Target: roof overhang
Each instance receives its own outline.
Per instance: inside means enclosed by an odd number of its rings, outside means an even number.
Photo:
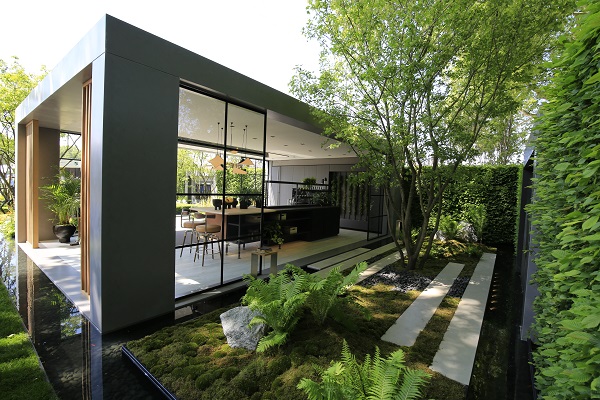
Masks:
[[[92,62],[106,52],[179,77],[181,81],[206,89],[221,96],[265,111],[267,115],[267,148],[268,158],[274,160],[347,158],[353,154],[348,145],[328,146],[338,141],[324,137],[307,104],[208,59],[108,15],[105,15],[80,41],[31,93],[18,108],[16,114],[18,123],[24,124],[34,119],[39,121],[40,126],[70,132],[81,132],[82,85],[92,77]]]

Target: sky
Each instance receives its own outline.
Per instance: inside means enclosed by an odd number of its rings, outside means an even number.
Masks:
[[[9,63],[12,56],[16,56],[28,72],[37,73],[44,64],[50,71],[104,15],[108,14],[239,72],[285,93],[289,93],[288,84],[293,75],[295,66],[300,65],[311,70],[317,70],[319,51],[318,44],[305,38],[301,32],[308,18],[306,11],[307,0],[169,0],[160,2],[131,0],[24,0],[7,2],[2,6],[4,39],[0,42],[0,58]]]

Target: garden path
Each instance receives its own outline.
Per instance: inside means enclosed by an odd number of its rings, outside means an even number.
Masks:
[[[411,304],[398,319],[386,332],[381,339],[401,346],[412,346],[421,332],[435,313],[438,307],[448,292],[455,279],[463,269],[464,265],[450,262],[447,265],[418,297]]]
[[[486,306],[493,273],[496,255],[489,253],[484,253],[478,263],[441,343],[430,368],[464,385],[469,384]],[[381,339],[394,343],[398,340],[400,346],[411,346],[420,332],[427,323],[452,285],[454,280],[463,268],[461,264],[449,263],[432,283],[437,290],[431,290],[431,296],[419,296],[392,327],[384,335]],[[360,262],[393,249],[395,244],[391,243],[387,245],[349,259],[339,264],[342,270],[349,268]],[[395,252],[371,264],[360,276],[359,282],[376,273],[388,265],[399,259],[399,254]],[[332,266],[321,269],[316,274],[325,275]],[[439,300],[431,312],[433,299]],[[399,328],[406,328],[402,333],[395,330]],[[423,315],[431,313],[428,317]]]
[[[433,370],[464,385],[469,384],[485,310],[493,273],[496,255],[489,253],[484,253],[479,262],[462,297],[460,302],[430,367]]]

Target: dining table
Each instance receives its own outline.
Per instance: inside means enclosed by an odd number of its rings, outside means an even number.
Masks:
[[[237,207],[218,209],[214,207],[208,207],[197,205],[193,205],[189,208],[191,212],[198,212],[204,214],[207,220],[207,224],[215,224],[221,226],[221,231],[216,235],[225,242],[235,242],[238,246],[238,258],[241,258],[241,249],[246,245],[241,236],[246,232],[248,227],[252,225],[256,225],[260,222],[251,222],[252,217],[257,217],[265,214],[278,212],[278,210],[265,208],[255,207],[241,208]],[[254,218],[254,221],[258,221],[260,219]],[[228,248],[228,244],[226,244],[226,249]]]

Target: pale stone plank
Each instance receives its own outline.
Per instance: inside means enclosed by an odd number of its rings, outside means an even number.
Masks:
[[[386,332],[381,339],[401,346],[413,346],[420,333],[425,327],[434,314],[456,278],[462,270],[465,265],[454,263],[448,263],[447,265],[418,297],[413,302],[390,328]]]
[[[469,384],[485,310],[494,269],[495,254],[484,253],[481,258],[465,291],[441,344],[432,362],[431,369],[464,385]]]

